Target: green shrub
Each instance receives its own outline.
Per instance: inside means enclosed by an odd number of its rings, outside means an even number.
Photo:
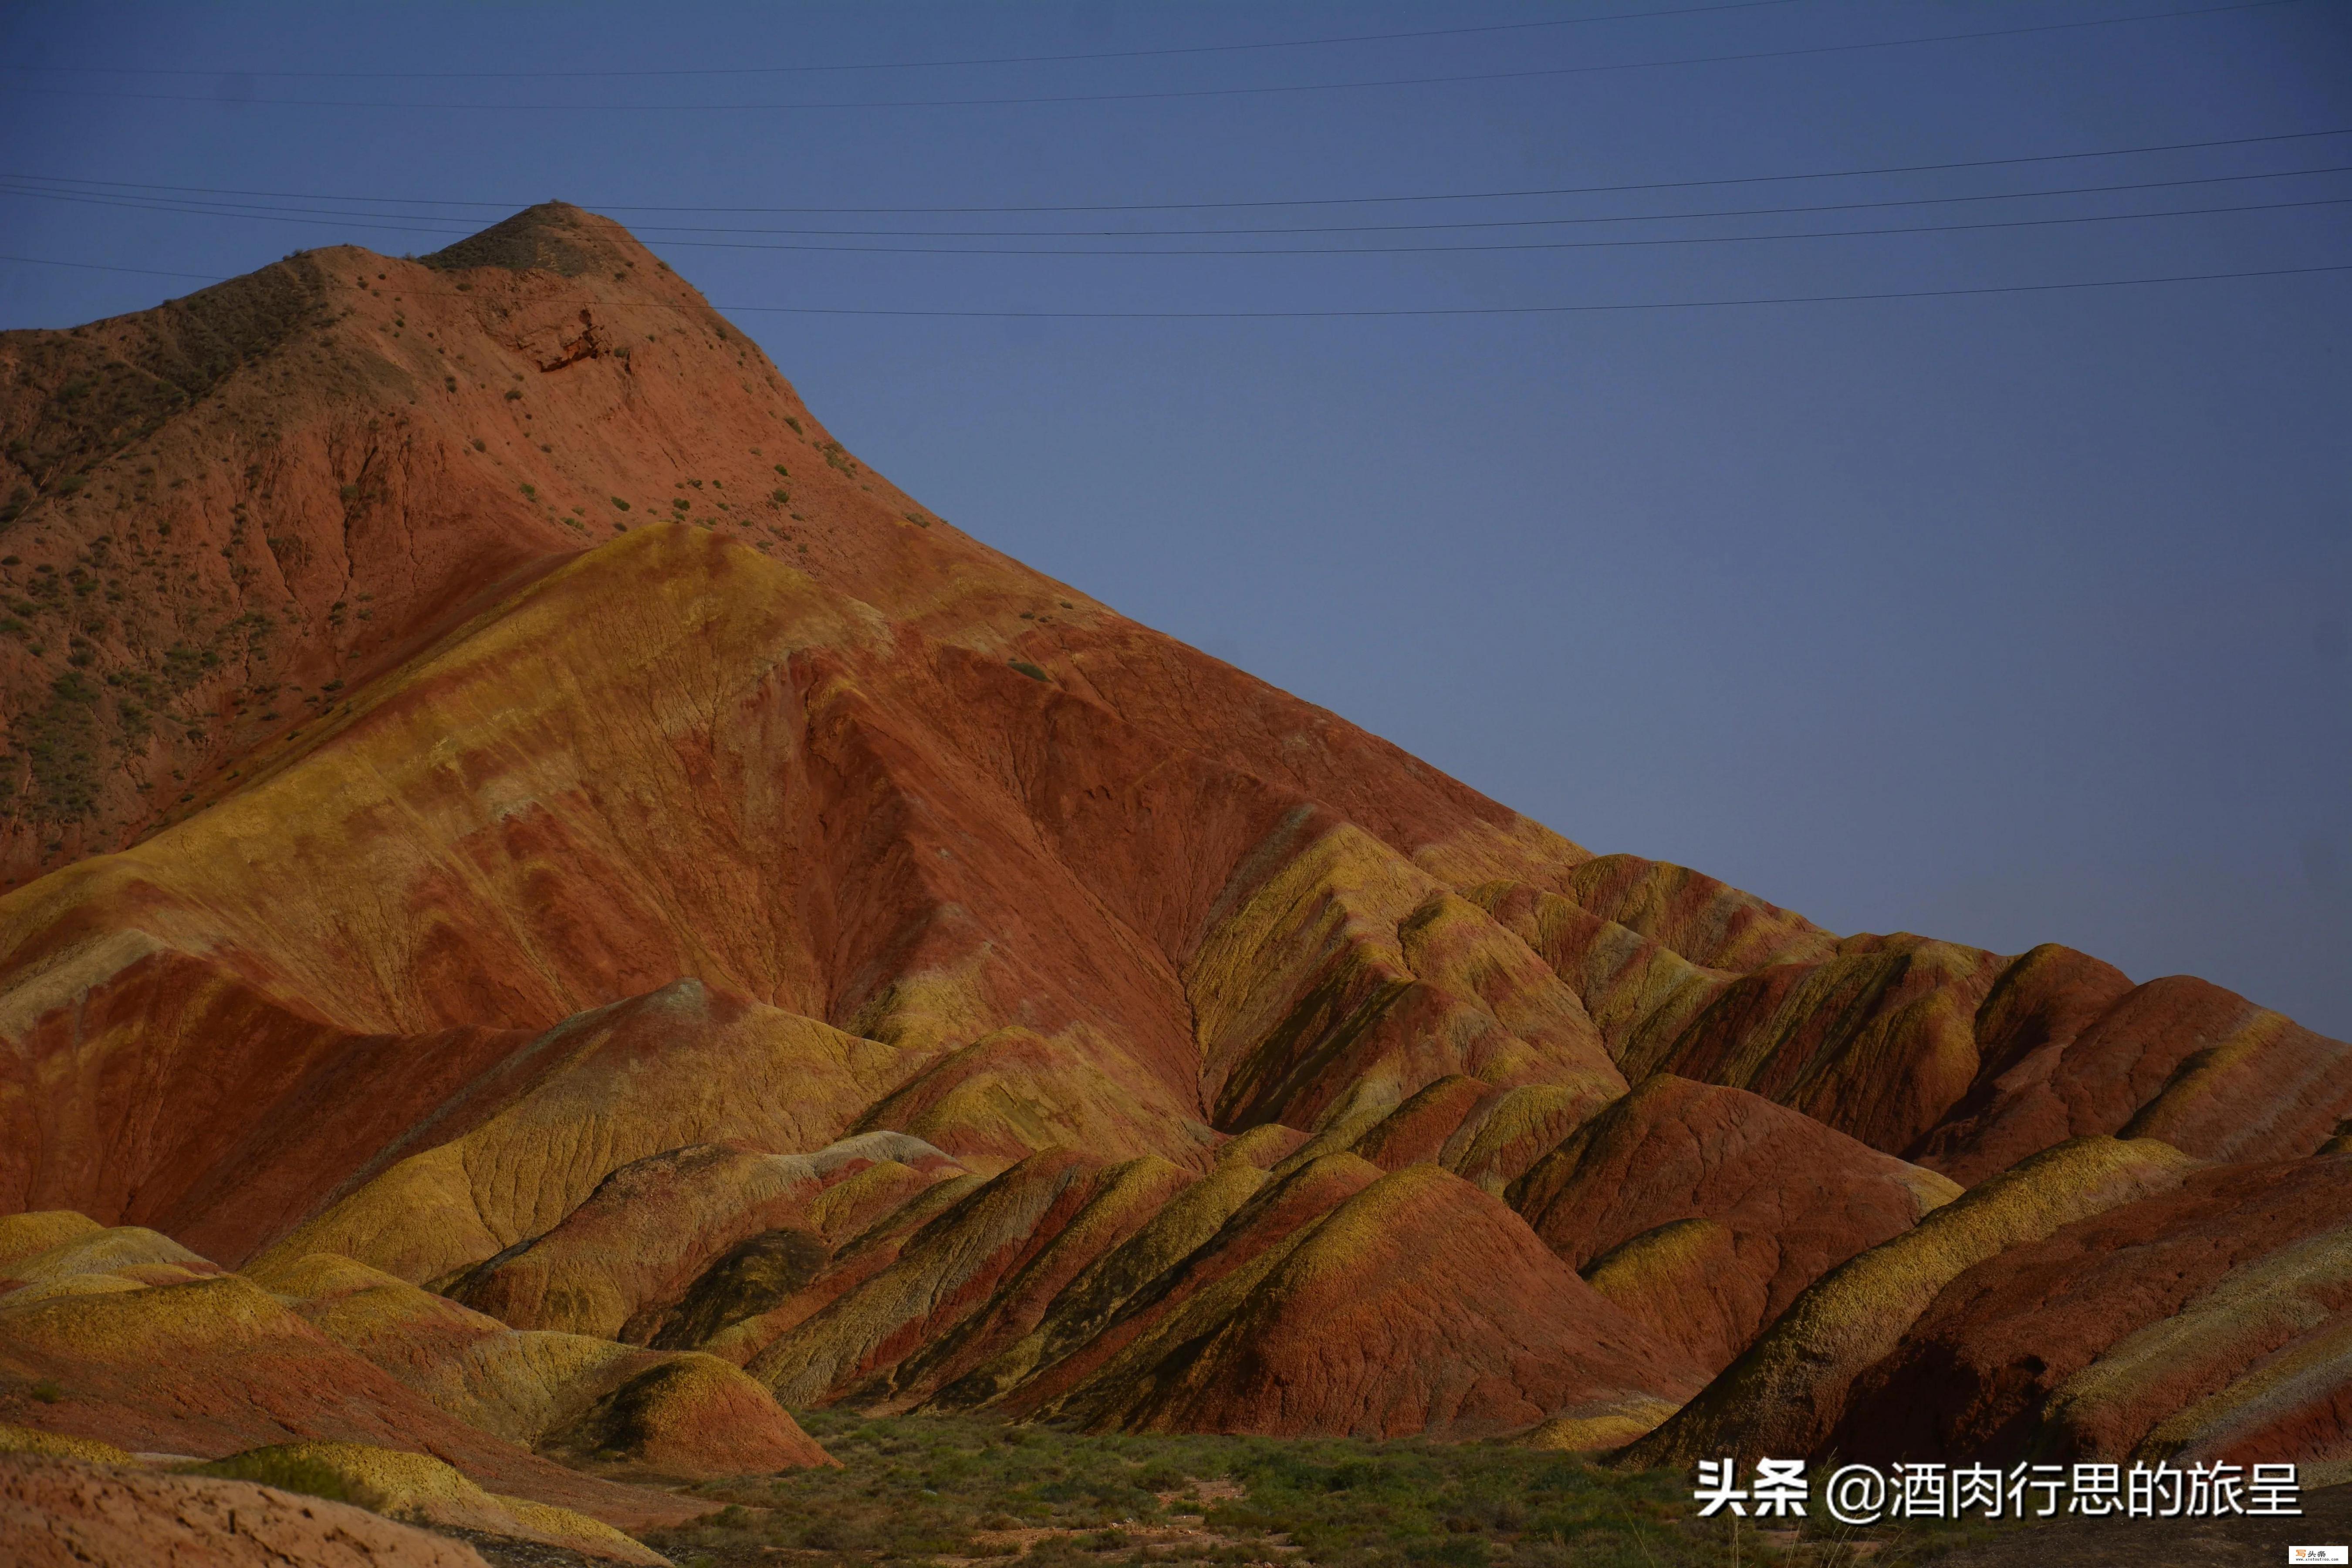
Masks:
[[[189,1473],[230,1479],[246,1480],[284,1490],[340,1501],[354,1501],[343,1478],[325,1464],[273,1448],[262,1448],[236,1455],[193,1468]]]

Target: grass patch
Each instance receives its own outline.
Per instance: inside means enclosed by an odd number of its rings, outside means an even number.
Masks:
[[[735,1506],[704,1522],[645,1537],[675,1561],[730,1568],[759,1563],[824,1568],[994,1561],[1031,1568],[1293,1563],[1347,1568],[1711,1568],[1732,1560],[1727,1521],[1696,1519],[1687,1476],[1667,1472],[1617,1474],[1567,1455],[1488,1445],[1186,1436],[1089,1436],[971,1417],[865,1418],[849,1412],[814,1411],[800,1421],[844,1466],[840,1470],[702,1485],[697,1491]],[[1959,1542],[1937,1531],[1759,1535],[1756,1521],[1740,1521],[1739,1563],[1829,1565],[1853,1560],[1863,1539],[1873,1539],[1872,1568],[1929,1562]]]
[[[223,1479],[249,1481],[283,1490],[343,1502],[355,1501],[344,1479],[330,1467],[313,1460],[265,1449],[234,1456],[191,1468],[187,1473]]]

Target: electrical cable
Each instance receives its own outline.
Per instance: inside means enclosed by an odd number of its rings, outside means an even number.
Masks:
[[[1089,237],[1127,241],[1172,237],[1255,237],[1266,235],[1385,233],[1580,226],[1836,212],[2142,191],[2352,172],[2352,164],[2336,164],[2300,169],[2020,191],[1687,212],[1374,225],[1326,225],[1147,230],[937,230],[764,228],[737,226],[633,225],[635,234],[794,235],[839,237],[971,238]],[[261,206],[241,203],[207,203],[192,198],[118,196],[104,193],[34,185],[0,174],[0,193],[198,216],[298,221],[356,220],[359,227],[372,218],[404,217],[417,227],[396,227],[395,232],[472,234],[476,220],[432,215],[395,215],[331,208]]]
[[[1867,165],[1844,169],[1602,184],[1341,197],[1276,198],[1202,202],[925,206],[738,206],[667,205],[603,202],[585,203],[604,213],[665,212],[772,214],[959,215],[1118,211],[1163,211],[1448,202],[1637,192],[1951,171],[2234,147],[2351,135],[2352,126],[2082,151],[1897,165]],[[532,205],[530,201],[363,196],[104,181],[67,176],[6,174],[0,178],[27,181],[45,180],[118,189],[209,195],[242,195],[310,201],[340,201],[389,205],[479,207],[509,213]]]
[[[1299,311],[971,311],[731,305],[711,307],[723,312],[964,318],[1170,320],[1389,318],[1590,313],[1709,309],[1762,305],[1831,303],[2011,294],[2268,278],[2352,271],[2352,263],[2309,267],[2069,282],[1823,295],[1758,297],[1670,301],[1527,306],[1339,310]]]
[[[2352,262],[2303,267],[2047,283],[1811,295],[1611,303],[1300,310],[1086,311],[989,310],[718,304],[706,307],[715,312],[942,319],[1133,320],[1281,320],[1499,316],[1647,311],[2002,295],[2352,272]],[[41,258],[0,255],[0,262],[184,278],[206,276]],[[662,301],[631,301],[630,306],[687,311],[696,308]],[[416,291],[420,295],[457,298],[457,290]]]
[[[687,113],[733,111],[806,111],[1012,107],[1213,99],[1560,78],[1627,70],[1817,57],[1875,49],[2022,36],[2255,10],[2307,0],[2242,0],[2238,3],[2129,16],[1860,42],[1610,63],[1351,81],[983,98],[904,99],[782,102],[628,103],[541,103],[244,98],[233,100],[239,106],[278,107],[551,112],[608,111]],[[0,94],[219,105],[223,99],[214,95],[141,93],[89,89],[4,88]]]
[[[938,257],[1030,257],[1121,258],[1319,257],[1489,253],[1691,246],[2012,229],[2344,205],[2352,195],[2137,213],[2102,214],[1765,234],[1651,237],[1607,239],[1493,241],[1454,244],[1249,247],[1121,247],[845,245],[669,238],[671,247],[803,254],[879,254]],[[41,199],[246,221],[275,221],[338,227],[388,228],[394,232],[444,234],[452,231],[320,218],[253,216],[170,207],[98,197],[84,198],[15,190],[0,184],[0,194],[33,195]],[[1653,222],[1713,215],[1662,215],[1645,217],[1580,220]]]
[[[283,79],[545,79],[735,76],[955,68],[1020,64],[1064,63],[1307,47],[1526,31],[1625,20],[1643,20],[1781,6],[1798,0],[1730,0],[1722,3],[1661,10],[1624,12],[1517,23],[1259,42],[1064,54],[815,65],[719,68],[434,72],[276,70],[233,67],[238,74]],[[0,66],[0,70],[100,75],[216,76],[232,73],[220,68],[140,68],[51,66]]]

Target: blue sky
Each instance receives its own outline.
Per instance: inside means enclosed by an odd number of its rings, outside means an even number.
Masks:
[[[2352,1024],[2352,5],[2315,0],[2214,9],[2185,0],[1803,0],[1697,7],[1684,0],[1461,5],[255,7],[12,6],[0,18],[0,254],[227,275],[312,244],[421,252],[515,205],[558,195],[621,217],[752,333],[850,447],[961,526],[1134,615],[1332,708],[1587,844],[1695,864],[1843,930],[1915,929],[2005,950],[2063,940],[2147,976],[2197,972],[2339,1036]],[[187,282],[0,261],[0,326],[55,326],[150,305]],[[1092,319],[763,313],[751,305],[956,311],[1297,311],[1655,303],[2021,288],[2037,291],[1555,314]],[[278,220],[88,182],[292,193]],[[1638,184],[1667,188],[1439,201],[1334,200]],[[1077,212],[660,212],[650,208],[1024,208]],[[2234,273],[2274,274],[2076,290],[2038,285]],[[905,245],[1118,255],[904,254]],[[1140,256],[1130,250],[1272,248],[1313,254]]]

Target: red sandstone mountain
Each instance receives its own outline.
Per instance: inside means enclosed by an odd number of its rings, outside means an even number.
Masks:
[[[1736,1451],[2260,1455],[2351,1471],[2342,1211],[2352,1050],[2194,979],[2142,984],[2063,948],[2003,956],[1910,935],[1843,937],[1690,869],[1585,850],[1327,713],[1136,624],[970,539],[843,451],[759,352],[615,225],[551,205],[421,261],[321,249],[135,317],[0,338],[0,690],[10,728],[1,780],[0,1422],[190,1454],[318,1438],[425,1451],[500,1490],[627,1522],[642,1494],[565,1469],[591,1455],[683,1477],[824,1462],[777,1404],[980,1409],[1124,1427],[1629,1439],[1657,1460]],[[89,1391],[53,1406],[22,1394],[35,1378]]]

